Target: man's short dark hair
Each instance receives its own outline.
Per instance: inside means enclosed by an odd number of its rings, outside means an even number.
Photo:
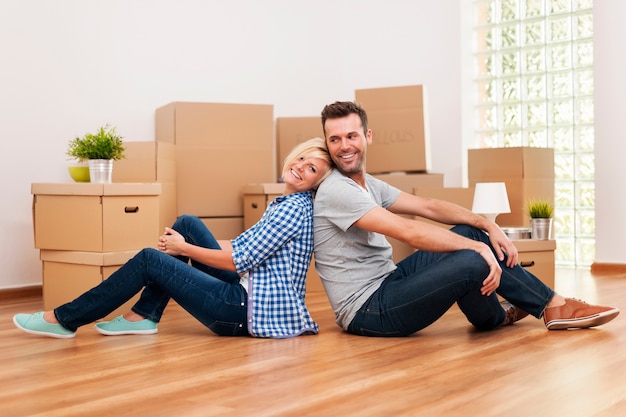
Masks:
[[[367,132],[368,128],[368,121],[366,112],[361,106],[354,102],[348,101],[336,101],[336,102],[325,106],[321,113],[324,135],[326,136],[325,124],[326,120],[345,117],[351,114],[357,114],[362,122],[363,133]]]

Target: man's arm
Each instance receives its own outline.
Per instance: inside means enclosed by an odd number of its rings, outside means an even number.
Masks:
[[[463,224],[469,225],[475,227],[488,233],[492,245],[495,249],[498,259],[504,259],[503,251],[508,253],[507,266],[512,267],[516,265],[518,261],[518,254],[517,249],[496,223],[490,221],[458,205],[441,200],[416,196],[402,191],[398,199],[387,209],[393,213],[419,216],[431,220],[450,225]]]
[[[425,250],[435,252],[448,252],[465,249],[475,250],[479,253],[482,249],[483,243],[466,238],[441,227],[436,226],[428,223],[403,217],[390,212],[379,206],[375,206],[353,224],[361,229],[382,234],[399,240],[417,249]]]
[[[449,252],[466,249],[475,251],[481,255],[489,267],[490,271],[483,283],[481,290],[483,294],[488,295],[495,291],[499,285],[502,271],[494,255],[489,246],[481,242],[466,238],[443,228],[427,223],[402,217],[391,212],[377,205],[356,221],[353,225],[362,229],[386,235],[397,239],[417,249],[439,252]]]
[[[484,230],[492,225],[488,220],[458,205],[441,200],[413,195],[402,191],[398,198],[388,209],[392,212],[398,214],[405,214],[419,216],[442,223],[451,225],[462,224],[467,224],[478,228]]]

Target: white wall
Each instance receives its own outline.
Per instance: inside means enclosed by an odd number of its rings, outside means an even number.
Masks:
[[[446,186],[461,186],[465,180],[465,149],[471,146],[471,73],[468,69],[471,19],[467,0],[394,0],[387,2],[372,0],[325,0],[296,2],[288,0],[108,0],[3,0],[0,5],[0,139],[6,148],[0,166],[1,213],[0,220],[0,289],[41,284],[41,265],[33,245],[30,183],[69,181],[65,151],[68,140],[110,122],[130,141],[154,140],[154,108],[175,100],[274,104],[275,117],[318,115],[323,105],[338,99],[353,99],[353,89],[422,83],[428,87],[433,165],[432,172],[444,173]],[[604,0],[594,4],[595,27],[597,263],[626,263],[621,238],[626,235],[624,179],[626,146],[621,123],[626,113],[626,55],[620,43],[626,36],[626,27],[621,21],[626,12],[624,0]]]
[[[594,2],[594,52],[595,130],[596,202],[596,254],[595,263],[626,264],[626,254],[623,240],[626,235],[626,193],[624,188],[626,177],[626,134],[624,134],[624,122],[626,118],[626,50],[623,43],[626,38],[626,26],[623,21],[626,14],[626,3],[622,0],[603,0]]]
[[[387,2],[371,0],[328,0],[306,1],[276,0],[55,0],[3,0],[0,4],[0,139],[5,147],[0,172],[2,199],[0,222],[0,289],[41,284],[41,264],[33,244],[30,185],[34,182],[69,182],[65,152],[68,140],[110,122],[128,141],[154,140],[154,109],[171,101],[195,101],[274,104],[274,116],[317,116],[324,105],[338,99],[354,99],[354,89],[424,83],[428,87],[433,165],[432,172],[444,173],[447,187],[463,183],[461,133],[461,58],[460,0],[394,0]]]

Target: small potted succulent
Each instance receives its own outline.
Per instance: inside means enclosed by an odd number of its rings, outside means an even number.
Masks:
[[[546,199],[531,199],[528,203],[528,211],[530,216],[531,236],[532,239],[550,239],[552,234],[554,208],[550,200]]]
[[[123,137],[116,133],[116,128],[107,125],[102,127],[94,133],[88,133],[81,137],[77,137],[70,141],[68,146],[67,155],[81,162],[87,161],[89,166],[89,174],[91,182],[100,183],[110,183],[112,176],[113,161],[124,158],[125,147],[123,143]]]

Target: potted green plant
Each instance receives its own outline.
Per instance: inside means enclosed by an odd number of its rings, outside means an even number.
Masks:
[[[123,141],[123,137],[117,134],[116,128],[108,125],[102,127],[94,133],[87,133],[81,137],[77,137],[70,141],[68,146],[67,155],[81,162],[87,160],[89,167],[90,181],[98,183],[110,183],[112,176],[113,161],[124,158],[125,147]]]
[[[528,211],[530,216],[531,236],[532,239],[550,239],[552,232],[554,208],[550,200],[546,199],[531,199],[528,203]]]

